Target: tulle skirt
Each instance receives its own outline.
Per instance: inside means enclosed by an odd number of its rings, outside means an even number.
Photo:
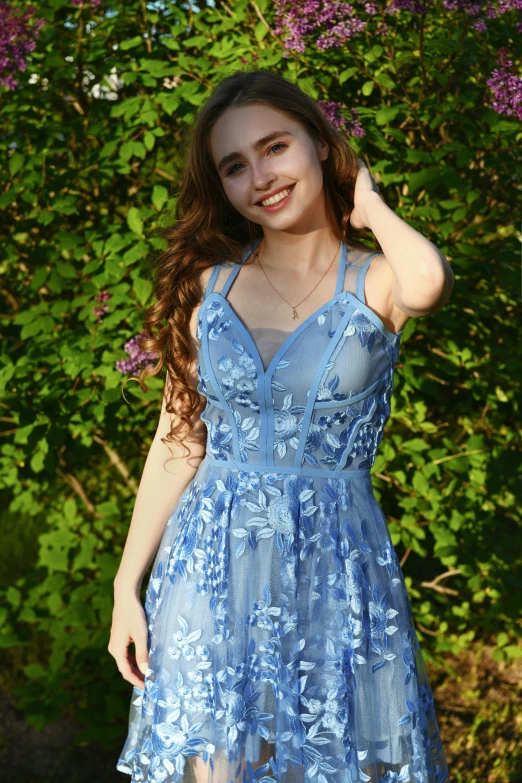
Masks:
[[[449,776],[424,660],[416,637],[408,594],[382,510],[376,499],[369,476],[320,477],[216,466],[203,461],[169,518],[152,570],[144,602],[148,626],[149,663],[144,690],[133,687],[128,735],[116,768],[132,776],[132,783],[269,783],[363,783],[449,783]]]

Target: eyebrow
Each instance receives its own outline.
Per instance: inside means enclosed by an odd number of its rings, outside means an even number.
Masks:
[[[284,135],[294,135],[290,131],[282,130],[276,130],[252,143],[251,147],[255,151],[271,141]],[[219,172],[229,163],[238,158],[241,157],[241,153],[233,152],[224,156],[220,161],[217,168]]]

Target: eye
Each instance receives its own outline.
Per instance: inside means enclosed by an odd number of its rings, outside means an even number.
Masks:
[[[275,147],[281,147],[285,148],[288,146],[287,144],[282,142],[279,142],[274,144],[269,148],[269,152],[271,150]]]
[[[278,154],[288,147],[288,144],[282,142],[278,142],[271,145],[268,149],[269,154],[274,148],[280,147],[284,149],[281,149],[273,154]],[[234,170],[236,166],[240,166],[244,164],[235,163],[227,172],[226,176],[232,175],[232,174],[236,173]]]

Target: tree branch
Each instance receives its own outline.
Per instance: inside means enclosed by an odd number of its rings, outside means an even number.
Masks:
[[[138,491],[138,485],[135,479],[130,474],[129,470],[116,451],[110,447],[108,443],[100,437],[94,434],[93,439],[102,446],[108,457],[113,467],[115,467],[120,474],[124,479],[128,487],[135,493]]]

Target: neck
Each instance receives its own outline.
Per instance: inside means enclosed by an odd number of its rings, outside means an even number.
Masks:
[[[266,232],[259,244],[259,259],[264,269],[268,274],[271,272],[291,275],[294,280],[304,280],[312,275],[319,275],[327,270],[331,264],[335,253],[339,250],[339,240],[330,228],[325,228],[303,234],[291,234],[287,232],[279,231]]]

